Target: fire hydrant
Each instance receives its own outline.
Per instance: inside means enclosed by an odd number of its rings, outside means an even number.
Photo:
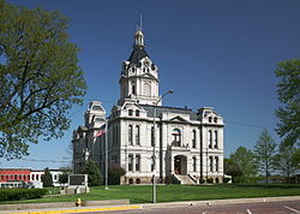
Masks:
[[[80,207],[82,203],[80,198],[77,198],[75,203],[76,207]]]

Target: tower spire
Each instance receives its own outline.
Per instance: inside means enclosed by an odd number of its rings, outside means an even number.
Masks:
[[[135,46],[138,47],[136,46],[140,47],[144,47],[144,36],[142,30],[142,14],[140,14],[140,22],[138,27],[136,28],[138,28],[135,34]]]

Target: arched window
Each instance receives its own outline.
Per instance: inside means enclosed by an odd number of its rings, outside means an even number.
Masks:
[[[175,128],[175,130],[174,128],[172,133],[173,137],[173,140],[172,145],[180,147],[181,145],[181,131],[179,129]]]
[[[218,134],[217,130],[215,131],[214,132],[215,137],[214,135],[215,144],[214,147],[215,148],[217,149],[218,147]]]
[[[212,148],[212,130],[209,130],[208,133],[208,138],[209,148]]]
[[[133,130],[132,125],[129,125],[128,130],[128,141],[130,145],[133,145],[133,135],[132,137],[133,133]]]
[[[136,145],[140,145],[140,126],[137,125],[136,128],[135,137],[136,137],[135,141],[136,139]]]
[[[192,143],[192,148],[196,148],[196,130],[193,130],[193,134]]]
[[[133,110],[131,109],[128,110],[128,115],[131,116],[133,115]]]
[[[149,82],[145,82],[143,88],[144,96],[151,96],[151,84]]]

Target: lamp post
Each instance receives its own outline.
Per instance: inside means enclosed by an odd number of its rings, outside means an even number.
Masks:
[[[106,119],[105,122],[105,190],[108,190],[108,119]]]
[[[173,90],[168,90],[168,91],[164,93],[154,105],[153,108],[153,170],[154,172],[153,177],[152,194],[152,203],[156,203],[157,199],[156,186],[156,182],[155,178],[156,172],[156,138],[155,134],[156,118],[156,108],[158,104],[163,98],[164,97],[169,94],[173,94]]]

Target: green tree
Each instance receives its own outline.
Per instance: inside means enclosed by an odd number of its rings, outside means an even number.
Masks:
[[[284,141],[288,141],[294,143],[299,142],[300,138],[300,77],[300,59],[291,59],[293,60],[284,61],[279,63],[275,72],[276,76],[281,79],[277,85],[277,92],[279,97],[279,101],[283,104],[281,107],[277,109],[276,114],[279,120],[276,130],[280,137],[285,137]]]
[[[253,152],[255,157],[255,161],[260,172],[264,173],[265,174],[266,182],[267,184],[270,174],[274,167],[274,159],[276,151],[276,144],[272,137],[270,135],[266,128],[261,134],[254,148]]]
[[[89,186],[98,186],[102,184],[103,183],[103,179],[100,172],[99,168],[96,163],[95,161],[90,160],[88,161],[87,161],[85,166],[83,170],[80,172],[83,174],[88,174],[88,182]]]
[[[28,148],[30,143],[38,143],[39,140],[49,141],[50,139],[62,137],[65,130],[69,128],[70,124],[69,111],[73,104],[82,104],[82,98],[86,92],[86,84],[81,70],[78,64],[77,54],[79,50],[76,45],[70,42],[67,34],[68,22],[66,18],[57,12],[51,12],[40,9],[28,9],[24,7],[19,7],[9,3],[4,0],[0,0],[0,80],[1,84],[0,91],[0,158],[10,159],[19,158],[28,154]]]
[[[287,177],[287,180],[290,184],[290,176],[294,174],[292,173],[295,173],[299,163],[296,158],[296,152],[297,150],[293,142],[283,141],[279,146],[279,153],[275,155],[275,161],[274,163],[275,169],[279,170],[283,175]]]
[[[245,183],[249,183],[253,177],[257,175],[257,168],[255,164],[255,160],[254,155],[252,151],[247,149],[244,147],[240,146],[235,152],[230,155],[230,159],[239,166],[240,169],[242,173],[239,179],[240,182]]]
[[[109,168],[108,173],[108,177],[109,177],[108,181],[110,185],[119,185],[120,183],[120,178],[126,174],[126,171],[124,169],[117,165],[113,165],[113,166]]]
[[[53,183],[52,174],[51,176],[50,172],[48,168],[45,168],[44,173],[41,177],[42,183],[43,181],[43,187],[53,187]]]
[[[62,184],[67,184],[68,183],[68,179],[69,173],[65,172],[62,173],[64,174],[59,175],[59,183]]]
[[[231,159],[224,158],[224,174],[232,176],[232,180],[234,183],[238,183],[240,182],[240,178],[243,174],[242,170],[241,170],[240,166]]]

